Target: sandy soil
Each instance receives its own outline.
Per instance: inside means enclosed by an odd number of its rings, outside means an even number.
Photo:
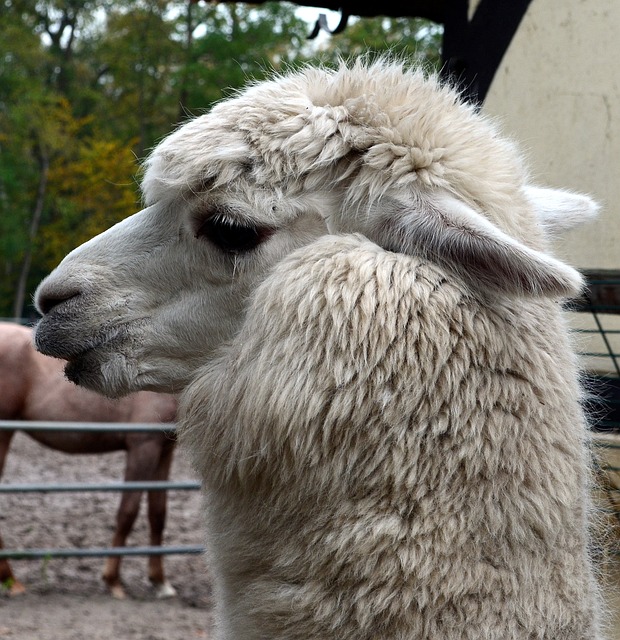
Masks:
[[[100,576],[103,561],[99,559],[65,559],[14,561],[13,566],[16,573],[29,590],[25,596],[12,599],[0,593],[0,640],[189,640],[209,637],[211,618],[211,592],[207,567],[202,556],[168,556],[165,561],[168,577],[178,591],[178,597],[164,601],[156,599],[146,578],[146,558],[124,558],[122,573],[128,596],[123,602],[108,597]],[[7,547],[16,548],[107,546],[112,536],[118,495],[110,493],[67,494],[10,494],[0,497],[0,528]],[[124,463],[123,453],[101,456],[68,456],[47,450],[19,433],[14,440],[5,471],[5,480],[14,482],[54,481],[109,481],[122,478]],[[171,492],[166,537],[167,544],[202,544],[202,529],[199,492]],[[620,563],[617,559],[607,564],[606,591],[611,615],[608,640],[620,640]],[[171,477],[176,480],[195,479],[182,450],[177,450]],[[148,542],[146,518],[142,511],[128,544],[142,545]],[[620,448],[617,458],[609,461],[620,466]]]
[[[82,558],[12,561],[14,572],[29,590],[26,595],[14,599],[0,593],[0,640],[188,640],[208,637],[211,617],[211,593],[207,568],[202,556],[192,555],[166,556],[165,565],[168,578],[178,591],[178,598],[158,601],[151,590],[146,571],[146,557],[128,557],[123,560],[122,575],[128,597],[123,601],[111,599],[100,577],[104,560],[97,558]],[[108,547],[113,534],[118,493],[100,493],[26,494],[9,494],[0,496],[0,528],[7,548],[91,547]],[[117,453],[100,456],[68,456],[46,449],[22,434],[17,434],[11,447],[4,474],[5,481],[15,482],[56,481],[110,481],[123,479],[124,453]],[[203,543],[199,492],[169,492],[169,506],[165,542],[176,545],[199,545]],[[149,544],[144,496],[142,509],[127,545],[133,546]],[[176,451],[171,480],[196,479],[181,450]]]

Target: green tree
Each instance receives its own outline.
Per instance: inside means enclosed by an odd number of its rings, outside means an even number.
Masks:
[[[12,44],[0,50],[0,252],[3,275],[0,291],[2,296],[1,315],[21,314],[32,254],[32,240],[36,235],[43,212],[50,158],[50,148],[57,138],[54,117],[59,100],[58,94],[49,88],[43,79],[47,78],[51,62],[51,57],[30,25],[23,17],[8,13],[0,23],[0,42]]]
[[[347,57],[363,54],[379,54],[389,52],[398,57],[415,62],[429,69],[439,69],[441,62],[441,54],[442,26],[422,18],[399,18],[378,17],[374,18],[352,18],[344,31],[327,39],[319,49],[319,56],[322,60],[333,63],[340,57]]]
[[[55,162],[49,172],[48,198],[48,222],[42,229],[35,243],[39,264],[46,270],[51,270],[74,246],[82,243],[135,212],[138,200],[136,184],[131,178],[136,169],[135,158],[129,145],[112,140],[103,140],[96,137],[80,140],[73,154],[65,154]]]
[[[185,0],[3,0],[0,24],[0,274],[0,315],[21,315],[38,280],[72,247],[135,210],[137,195],[132,178],[144,153],[188,114],[207,108],[222,96],[222,88],[236,88],[249,77],[265,75],[265,68],[294,62],[308,26],[295,15],[293,6],[274,3],[259,6],[198,4]]]
[[[170,127],[176,120],[178,111],[178,98],[172,78],[183,61],[182,43],[175,38],[176,22],[168,16],[174,13],[171,3],[160,0],[150,2],[130,1],[120,2],[108,12],[104,31],[87,44],[84,54],[96,70],[95,83],[92,88],[98,98],[89,111],[94,117],[95,127],[100,135],[133,141],[136,156],[141,157]]]
[[[78,27],[87,24],[79,17],[92,19],[98,3],[75,0],[36,3],[8,0],[4,5],[3,19],[0,23],[0,148],[0,246],[3,274],[0,290],[0,315],[22,316],[25,303],[37,282],[45,273],[36,250],[39,231],[50,219],[49,177],[55,163],[66,154],[71,154],[88,119],[75,117],[70,98],[79,94],[76,70],[86,68],[76,63]]]
[[[191,24],[194,28],[193,37],[187,39],[188,27],[187,16],[178,22],[179,30],[186,37],[185,63],[176,76],[183,115],[202,111],[251,79],[262,79],[272,70],[295,64],[300,61],[308,28],[308,24],[296,15],[294,4],[279,2],[267,2],[259,7],[242,3],[228,3],[199,5],[194,11]]]

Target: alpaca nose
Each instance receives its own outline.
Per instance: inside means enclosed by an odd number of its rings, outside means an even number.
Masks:
[[[76,287],[63,288],[53,285],[51,282],[45,281],[39,287],[35,294],[35,307],[41,315],[45,315],[61,304],[67,301],[80,296],[82,292]]]

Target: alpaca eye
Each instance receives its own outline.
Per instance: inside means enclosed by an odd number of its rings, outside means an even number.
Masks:
[[[238,253],[247,252],[253,250],[274,232],[268,228],[243,225],[234,222],[227,218],[219,218],[215,216],[205,219],[196,230],[195,237],[199,238],[203,237],[210,241],[223,251],[229,253]]]

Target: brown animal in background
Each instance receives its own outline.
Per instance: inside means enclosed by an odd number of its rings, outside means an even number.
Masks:
[[[62,361],[39,354],[33,347],[31,330],[14,324],[0,322],[0,420],[24,420],[151,423],[175,421],[176,401],[172,396],[143,391],[116,401],[112,400],[71,384],[64,378]],[[168,480],[175,442],[170,433],[94,432],[50,432],[24,429],[24,433],[49,448],[71,454],[94,454],[123,450],[127,452],[125,481],[163,481]],[[124,546],[138,514],[142,491],[123,492],[117,515],[116,530],[111,544],[115,547]],[[150,491],[148,495],[148,515],[150,527],[150,545],[161,545],[165,523],[167,495],[165,491]],[[149,578],[161,598],[175,595],[175,590],[165,577],[162,556],[154,555],[149,558]],[[102,576],[112,595],[118,598],[125,597],[120,578],[121,557],[108,557]],[[0,583],[8,584],[12,595],[23,593],[26,589],[15,577],[7,560],[0,559]],[[15,431],[0,430],[0,476]],[[0,549],[4,545],[0,536]]]

